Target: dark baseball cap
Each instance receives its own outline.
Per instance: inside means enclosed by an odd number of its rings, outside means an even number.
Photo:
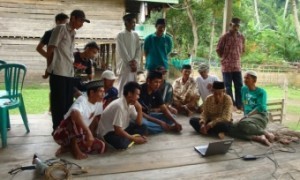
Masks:
[[[86,19],[85,14],[82,10],[74,10],[72,11],[70,16],[72,17],[73,16],[77,18],[83,19],[85,22],[90,23],[90,20]]]

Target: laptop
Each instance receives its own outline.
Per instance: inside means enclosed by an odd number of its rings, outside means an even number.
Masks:
[[[222,140],[214,142],[212,142],[207,145],[204,145],[196,146],[193,148],[203,156],[209,156],[219,154],[223,154],[227,153],[227,152],[231,146],[234,140],[235,139],[225,139],[227,140]]]

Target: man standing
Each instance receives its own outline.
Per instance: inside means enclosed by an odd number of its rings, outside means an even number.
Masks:
[[[51,30],[45,31],[45,32],[39,43],[36,48],[36,51],[41,55],[46,58],[47,58],[47,53],[43,48],[47,45],[48,45],[53,29],[49,29]],[[55,16],[55,21],[56,25],[64,24],[67,23],[69,17],[65,14],[64,13],[60,13]]]
[[[117,35],[117,40],[116,45],[118,58],[117,65],[117,74],[119,74],[118,86],[119,92],[120,97],[123,93],[123,88],[126,83],[130,81],[137,81],[137,69],[141,54],[141,50],[139,38],[138,34],[134,31],[136,23],[136,18],[134,14],[128,14],[122,17],[125,25],[125,30],[121,32]]]
[[[169,35],[165,34],[164,34],[166,26],[166,22],[165,19],[158,19],[156,22],[155,26],[156,28],[156,32],[146,37],[144,44],[144,50],[146,59],[146,63],[145,68],[149,71],[154,71],[157,67],[162,66],[167,70],[168,70],[168,56],[169,54],[172,50],[173,44],[172,39]]]
[[[218,43],[216,51],[220,58],[221,58],[222,72],[227,94],[230,95],[236,108],[240,111],[242,109],[241,88],[243,84],[242,80],[241,67],[241,56],[245,51],[245,39],[243,35],[239,32],[240,22],[240,18],[232,18],[230,25],[230,31],[225,34],[221,37]],[[234,84],[235,94],[235,98],[233,98],[232,87],[232,80]]]
[[[54,131],[63,119],[64,114],[68,111],[73,102],[73,85],[74,69],[73,64],[74,60],[73,53],[74,49],[75,29],[78,29],[82,27],[84,22],[91,22],[85,18],[85,13],[81,10],[73,10],[70,16],[70,22],[64,25],[58,25],[53,31],[48,45],[47,52],[47,72],[51,74],[50,77],[50,89],[51,93],[50,98],[51,109],[52,115],[53,127]]]

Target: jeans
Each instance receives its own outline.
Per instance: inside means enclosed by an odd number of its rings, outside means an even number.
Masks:
[[[147,126],[147,129],[149,134],[157,134],[162,132],[165,130],[158,124],[154,123],[150,121],[145,118],[143,118],[143,124]],[[162,113],[150,113],[149,116],[153,117],[162,121],[163,121],[169,125],[172,125],[173,123],[174,122],[170,120]]]
[[[226,90],[226,93],[230,96],[231,96],[233,103],[238,109],[241,109],[243,105],[242,103],[241,90],[241,89],[243,85],[242,77],[242,73],[239,71],[237,72],[223,72],[223,78]],[[234,85],[235,93],[234,91],[235,98],[233,98],[232,85],[232,80],[234,84]]]

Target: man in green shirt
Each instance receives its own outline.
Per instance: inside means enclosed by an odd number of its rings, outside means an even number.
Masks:
[[[165,19],[158,19],[156,22],[155,26],[156,28],[156,32],[146,37],[144,43],[144,49],[146,60],[145,68],[149,71],[154,71],[156,67],[163,66],[167,71],[168,69],[168,54],[172,51],[173,45],[172,39],[169,35],[165,34],[166,23]]]
[[[265,130],[268,122],[267,107],[266,103],[267,101],[267,94],[265,90],[261,88],[256,86],[257,75],[255,71],[248,71],[245,73],[244,80],[245,86],[242,87],[242,99],[244,110],[244,117],[240,119],[237,123],[235,123],[229,132],[230,135],[234,137],[244,139],[256,141],[264,144],[270,146],[274,139],[274,135],[271,133]]]

